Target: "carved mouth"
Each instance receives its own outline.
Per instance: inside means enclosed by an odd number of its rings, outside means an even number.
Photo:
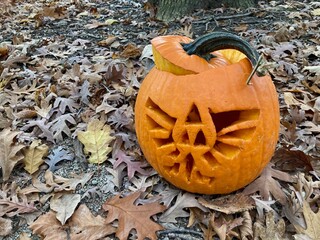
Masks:
[[[257,126],[260,113],[259,109],[239,110],[222,112],[216,113],[207,107],[205,112],[196,106],[196,104],[192,104],[185,118],[186,119],[178,119],[171,116],[153,101],[150,97],[146,103],[146,111],[149,133],[155,144],[159,163],[163,168],[166,174],[180,177],[188,182],[195,181],[211,185],[215,177],[215,170],[223,165],[223,159],[231,159],[238,155],[239,153],[252,138]]]

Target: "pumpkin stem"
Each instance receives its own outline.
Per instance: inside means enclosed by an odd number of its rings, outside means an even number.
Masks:
[[[186,44],[182,44],[183,49],[185,50],[187,54],[191,55],[195,54],[209,61],[213,57],[215,57],[211,52],[224,49],[235,49],[241,52],[247,56],[255,70],[254,71],[255,73],[260,61],[258,52],[246,41],[238,36],[234,34],[227,32],[212,32],[201,36],[192,42]],[[250,76],[249,83],[252,77]]]

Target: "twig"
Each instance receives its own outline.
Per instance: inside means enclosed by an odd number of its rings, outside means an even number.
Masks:
[[[251,72],[248,78],[247,79],[246,84],[249,85],[252,78],[255,73],[260,65],[262,60],[263,59],[262,54],[261,54],[258,59],[257,63],[254,68]]]

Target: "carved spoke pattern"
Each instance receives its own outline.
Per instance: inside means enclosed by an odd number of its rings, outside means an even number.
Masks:
[[[224,159],[231,159],[237,155],[247,142],[251,140],[257,125],[259,116],[259,110],[246,110],[215,113],[208,108],[208,112],[200,113],[196,105],[192,106],[187,117],[182,125],[178,123],[176,118],[171,117],[149,98],[146,104],[146,113],[148,120],[148,127],[150,136],[152,137],[157,146],[158,156],[161,156],[161,163],[168,174],[183,177],[188,181],[193,179],[209,185],[214,181],[214,169],[222,164],[218,163]],[[211,118],[210,123],[204,124],[202,117],[208,113]],[[213,131],[209,131],[208,125],[212,125]]]

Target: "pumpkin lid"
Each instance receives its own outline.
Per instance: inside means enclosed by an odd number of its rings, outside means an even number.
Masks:
[[[202,72],[210,69],[215,67],[224,66],[231,63],[224,57],[222,53],[218,52],[213,53],[218,57],[212,58],[209,62],[205,59],[197,55],[189,55],[183,48],[182,44],[189,43],[193,40],[184,36],[166,35],[168,36],[160,36],[155,38],[151,41],[153,48],[153,53],[156,66],[159,70],[171,72],[178,75],[187,74],[193,74]]]

